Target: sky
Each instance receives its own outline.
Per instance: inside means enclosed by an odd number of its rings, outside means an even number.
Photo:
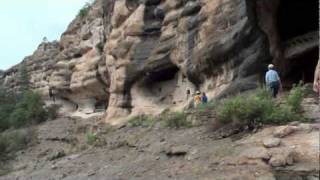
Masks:
[[[63,32],[65,31],[68,25],[75,17],[81,8],[88,0],[8,0],[1,0],[0,3],[0,69],[5,70],[22,61],[25,56],[31,55],[42,41],[43,37],[47,37],[48,41],[58,40]]]

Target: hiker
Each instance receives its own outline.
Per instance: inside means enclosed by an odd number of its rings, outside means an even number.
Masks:
[[[317,78],[314,85],[314,90],[318,95],[319,107],[320,109],[320,77],[317,77]]]
[[[278,94],[280,88],[281,90],[282,88],[281,81],[279,76],[277,72],[274,69],[274,65],[269,63],[268,68],[269,69],[265,76],[265,79],[267,87],[269,87],[272,93],[273,98],[276,98]]]
[[[53,88],[50,87],[49,90],[49,97],[54,103],[55,101],[55,96],[53,92]]]
[[[208,100],[208,97],[207,97],[205,92],[203,92],[201,98],[202,105],[203,104],[207,104]]]
[[[191,93],[190,89],[187,89],[186,94],[186,100],[188,101],[191,94]]]
[[[201,104],[201,95],[200,91],[196,91],[196,93],[194,97],[194,105],[197,106]]]

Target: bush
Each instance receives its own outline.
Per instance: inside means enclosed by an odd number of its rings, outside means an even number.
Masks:
[[[140,115],[138,116],[132,117],[128,122],[129,126],[132,127],[140,127],[138,126],[145,127],[149,127],[153,126],[156,120],[153,117],[145,115]]]
[[[44,103],[42,100],[40,95],[30,91],[26,91],[23,95],[21,100],[16,104],[15,108],[12,113],[11,113],[9,118],[10,124],[11,126],[16,128],[28,125],[41,123],[42,122],[46,120],[48,116],[48,114],[45,108],[44,107]]]
[[[196,107],[196,110],[202,112],[206,112],[208,110],[213,110],[216,106],[217,103],[215,101],[211,101],[205,104],[201,104]]]
[[[4,160],[10,157],[9,156],[11,153],[12,155],[16,152],[25,148],[31,141],[34,138],[35,132],[33,129],[20,129],[18,130],[11,130],[4,132],[1,134],[0,135],[0,154],[1,160]]]
[[[47,112],[48,119],[53,120],[57,118],[58,116],[59,108],[60,110],[61,106],[54,104],[52,105],[51,105],[46,108]]]
[[[191,122],[188,122],[186,116],[187,115],[183,112],[171,112],[173,113],[163,114],[161,117],[162,120],[164,120],[165,124],[166,127],[175,128],[190,127],[192,126]]]
[[[254,92],[247,95],[240,95],[226,99],[220,105],[216,110],[217,112],[217,118],[221,123],[225,124],[232,123],[246,125],[250,126],[262,123],[265,124],[282,124],[293,121],[301,121],[305,120],[301,114],[296,111],[296,107],[300,107],[302,102],[301,95],[301,89],[293,89],[292,92],[295,92],[286,99],[287,103],[279,105],[276,104],[267,90],[263,89],[259,89]]]
[[[294,85],[294,87],[292,88],[286,101],[287,105],[291,107],[294,112],[300,112],[302,107],[301,108],[301,104],[303,100],[305,93],[306,90],[305,87],[304,88],[301,82],[299,85]]]
[[[79,11],[78,15],[81,19],[87,16],[88,13],[92,5],[92,3],[88,2],[79,10]]]
[[[97,136],[95,134],[91,133],[87,133],[86,136],[86,140],[87,144],[92,145],[96,142],[97,138]]]
[[[48,109],[48,110],[44,108],[44,103],[40,95],[31,91],[26,91],[22,94],[12,94],[2,90],[0,93],[0,132],[12,127],[17,128],[30,125],[32,124],[36,124],[40,123],[44,121],[48,118],[49,112],[53,114],[52,109]],[[4,95],[7,94],[7,96]]]

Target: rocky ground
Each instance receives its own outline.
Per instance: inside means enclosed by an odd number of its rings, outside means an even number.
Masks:
[[[6,165],[12,169],[7,175],[0,177],[1,180],[19,179],[24,180],[30,179],[49,180],[64,179],[69,180],[74,179],[79,180],[83,179],[106,180],[159,180],[172,179],[183,180],[208,179],[212,180],[227,179],[241,179],[248,180],[253,179],[270,180],[274,179],[295,180],[301,179],[314,180],[319,178],[319,126],[319,119],[313,124],[294,123],[284,126],[270,126],[264,127],[256,132],[245,132],[225,138],[217,138],[217,132],[213,132],[210,127],[210,121],[203,122],[200,126],[184,129],[171,129],[163,127],[157,124],[151,128],[120,126],[122,127],[110,127],[99,123],[103,117],[96,116],[89,119],[61,117],[54,121],[50,121],[41,125],[37,129],[38,139],[29,149],[19,152],[15,160]],[[98,140],[92,145],[88,145],[86,138],[87,132],[97,132]],[[305,107],[315,105],[315,101],[311,99],[305,99]],[[319,110],[315,111],[316,106],[312,109],[315,116],[319,115]]]

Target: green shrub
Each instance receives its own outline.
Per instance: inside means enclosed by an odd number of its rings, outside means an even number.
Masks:
[[[265,124],[282,124],[293,121],[304,121],[303,116],[296,111],[296,107],[301,107],[301,102],[303,97],[300,89],[297,90],[293,89],[293,95],[289,96],[286,100],[288,103],[277,105],[272,98],[270,94],[266,89],[260,89],[245,95],[240,95],[226,99],[220,104],[216,110],[217,118],[221,123],[226,124],[231,123],[247,125],[258,124],[262,123]]]
[[[27,126],[25,125],[29,124],[29,113],[26,109],[22,108],[17,108],[19,109],[16,109],[11,113],[9,118],[10,126],[10,127],[19,128],[23,126]]]
[[[278,107],[271,112],[264,120],[264,123],[267,124],[283,124],[294,121],[303,121],[304,119],[302,116],[297,113],[293,111],[292,112],[292,108],[286,105],[280,105],[282,106]]]
[[[303,100],[305,93],[306,89],[303,86],[301,82],[299,85],[294,85],[294,87],[292,88],[286,101],[287,105],[291,107],[294,112],[300,112],[302,107],[301,108],[301,104]]]
[[[97,141],[97,136],[95,134],[91,133],[87,133],[86,136],[86,140],[87,144],[92,145]]]
[[[23,94],[22,98],[16,105],[14,110],[13,111],[10,115],[9,119],[10,123],[11,126],[16,128],[32,124],[37,124],[42,122],[46,120],[48,116],[48,114],[45,108],[44,107],[44,103],[40,95],[31,91],[28,91]]]
[[[92,3],[88,2],[79,10],[78,16],[81,18],[82,18],[86,17],[89,12],[90,9],[92,5]]]
[[[44,109],[44,103],[40,95],[31,91],[26,91],[21,94],[14,94],[1,90],[0,91],[0,132],[12,127],[17,128],[33,124],[37,124],[44,121],[48,118],[48,110],[52,114],[51,109]],[[7,94],[7,96],[4,95]]]
[[[169,113],[161,115],[161,119],[165,122],[165,126],[167,127],[174,128],[191,127],[192,126],[191,122],[188,122],[187,119],[186,114],[183,112],[172,112],[170,113]]]
[[[196,107],[196,110],[202,112],[208,111],[209,110],[213,110],[216,106],[217,103],[215,101],[211,101],[205,104],[201,104]]]
[[[16,152],[23,149],[31,142],[35,135],[35,131],[32,129],[20,129],[18,130],[12,130],[6,131],[1,134],[0,135],[0,156],[2,160],[4,160],[9,157],[10,153],[12,155]]]
[[[104,43],[102,42],[98,42],[100,43],[97,43],[95,47],[96,47],[96,48],[100,54],[103,52],[104,47]]]
[[[46,108],[47,112],[48,118],[49,119],[53,120],[57,118],[58,116],[59,108],[60,110],[61,106],[54,104],[52,105],[51,105]]]
[[[129,118],[128,125],[131,127],[140,127],[138,126],[145,127],[149,127],[153,126],[156,120],[153,117],[145,115],[138,115],[140,116],[135,116],[130,119]]]

